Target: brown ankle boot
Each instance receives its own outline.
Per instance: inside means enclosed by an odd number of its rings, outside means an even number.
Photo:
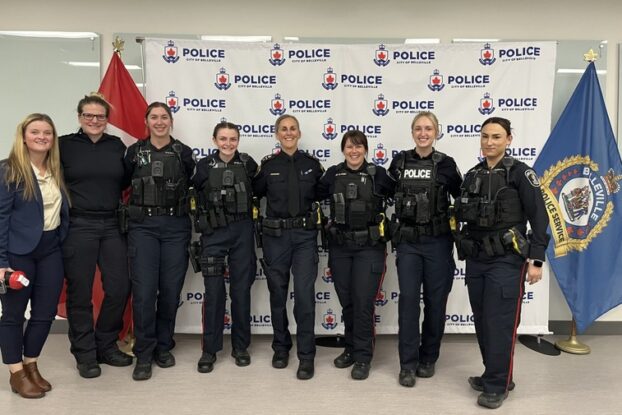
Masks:
[[[45,392],[34,383],[30,379],[24,369],[19,371],[11,374],[10,379],[10,385],[13,392],[17,393],[24,398],[40,398],[45,396]]]
[[[23,364],[24,369],[31,381],[35,384],[42,390],[45,392],[49,392],[52,388],[51,384],[45,379],[41,375],[39,371],[37,366],[37,362],[31,362],[33,363]]]

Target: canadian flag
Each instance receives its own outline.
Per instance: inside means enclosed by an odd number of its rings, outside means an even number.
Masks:
[[[99,88],[99,92],[103,94],[106,100],[110,103],[112,107],[109,118],[108,133],[119,136],[127,146],[132,144],[137,140],[146,138],[146,130],[144,121],[147,104],[145,100],[128,71],[124,65],[118,53],[114,52],[105,75]]]
[[[145,113],[148,105],[116,51],[113,55],[105,75],[98,90],[111,105],[111,109],[108,120],[107,133],[120,137],[127,147],[137,140],[146,138]],[[104,294],[99,267],[97,267],[94,278],[92,302],[94,319],[97,320]],[[122,330],[119,334],[119,338],[123,339],[130,329],[132,320],[130,301],[129,299],[124,315],[124,325]],[[65,288],[63,290],[58,307],[58,315],[66,318],[66,297]]]

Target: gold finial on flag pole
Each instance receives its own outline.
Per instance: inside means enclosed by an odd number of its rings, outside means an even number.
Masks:
[[[574,318],[572,320],[572,325],[570,337],[564,341],[558,341],[554,344],[557,348],[565,352],[573,354],[589,354],[591,350],[589,346],[580,342],[576,336],[576,322]]]
[[[584,60],[587,62],[593,62],[597,60],[598,58],[598,53],[594,52],[593,49],[591,49],[586,53],[584,55]]]
[[[119,54],[120,55],[124,48],[124,45],[125,41],[123,40],[118,36],[117,35],[115,39],[112,43],[113,49],[114,52]]]

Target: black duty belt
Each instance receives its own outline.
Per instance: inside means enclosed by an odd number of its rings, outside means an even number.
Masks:
[[[298,228],[315,229],[315,223],[311,221],[309,217],[295,217],[293,218],[264,218],[261,224],[265,227],[275,229],[296,229]]]
[[[181,209],[178,207],[144,207],[143,205],[142,210],[145,216],[181,216],[187,213],[186,209]]]
[[[84,210],[76,208],[70,208],[70,216],[76,217],[80,217],[98,219],[103,219],[112,218],[116,217],[117,210],[112,210],[94,211]]]

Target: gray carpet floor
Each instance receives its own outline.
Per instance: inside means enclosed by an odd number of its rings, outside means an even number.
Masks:
[[[435,377],[419,380],[414,388],[402,388],[397,381],[399,366],[396,336],[378,336],[370,377],[363,382],[350,379],[350,369],[336,369],[331,362],[341,349],[318,347],[315,377],[308,381],[298,381],[295,376],[297,363],[294,352],[288,368],[279,370],[271,368],[270,336],[254,336],[251,348],[252,365],[242,368],[236,367],[230,355],[229,337],[225,337],[225,349],[219,354],[214,372],[202,375],[195,370],[200,353],[200,335],[178,335],[174,353],[177,359],[176,367],[164,369],[154,366],[152,380],[137,383],[131,379],[132,367],[119,368],[102,365],[102,377],[88,380],[78,376],[65,334],[51,334],[39,364],[41,372],[53,385],[53,390],[40,400],[26,400],[11,392],[8,383],[8,370],[4,380],[0,380],[0,415],[129,414],[145,415],[220,414],[378,414],[480,414],[490,410],[476,406],[477,393],[469,388],[466,377],[480,374],[483,370],[475,337],[471,335],[449,335],[445,337]],[[592,354],[582,356],[566,354],[554,357],[538,354],[517,343],[515,357],[515,376],[516,388],[496,414],[622,414],[622,336],[607,336],[583,336],[579,339],[592,347]],[[552,341],[563,337],[549,336]]]

